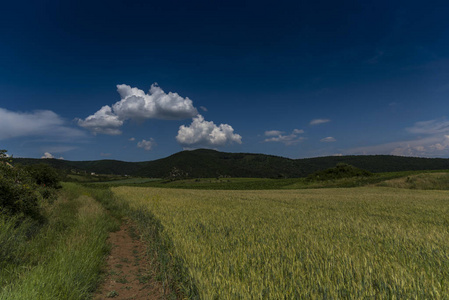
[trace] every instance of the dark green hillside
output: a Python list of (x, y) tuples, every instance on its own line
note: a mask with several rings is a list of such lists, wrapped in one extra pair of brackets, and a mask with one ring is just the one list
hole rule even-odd
[(187, 173), (189, 177), (218, 177), (222, 176), (239, 177), (268, 177), (272, 178), (285, 177), (300, 177), (305, 174), (298, 168), (296, 161), (291, 159), (261, 154), (227, 153), (210, 150), (200, 149), (192, 151), (183, 151), (170, 156), (166, 158), (146, 163), (146, 167), (139, 170), (136, 175), (148, 177), (166, 177), (173, 168), (175, 167)]
[(200, 149), (192, 151), (183, 151), (163, 159), (147, 162), (146, 166), (138, 171), (135, 175), (151, 177), (165, 177), (175, 167), (187, 172), (190, 177), (217, 177), (221, 175), (236, 177), (267, 177), (271, 178), (294, 177), (304, 177), (312, 173), (334, 167), (340, 163), (348, 164), (361, 169), (376, 173), (381, 172), (390, 172), (416, 170), (434, 170), (449, 169), (449, 159), (403, 157), (387, 155), (359, 156), (336, 156), (301, 159), (293, 159), (261, 154), (239, 153), (227, 153), (210, 150)]
[(42, 159), (20, 158), (14, 158), (14, 163), (25, 165), (31, 165), (43, 163), (47, 164), (57, 169), (64, 170), (85, 171), (89, 173), (94, 172), (98, 174), (105, 174), (128, 175), (135, 173), (138, 170), (142, 168), (145, 163), (137, 162), (128, 162), (113, 160), (82, 161), (73, 161), (54, 159)]
[(13, 163), (27, 164), (46, 163), (58, 169), (74, 170), (106, 174), (129, 175), (146, 177), (163, 178), (168, 177), (174, 167), (191, 178), (206, 177), (244, 177), (267, 178), (291, 178), (304, 177), (315, 172), (335, 167), (338, 163), (343, 163), (375, 173), (417, 170), (438, 170), (449, 169), (449, 159), (431, 158), (402, 157), (387, 155), (357, 156), (336, 156), (300, 159), (292, 159), (269, 155), (245, 153), (230, 153), (220, 152), (213, 150), (200, 149), (191, 151), (182, 151), (165, 158), (146, 162), (127, 162), (112, 160), (84, 161), (72, 161), (52, 159), (36, 159), (16, 158)]
[(313, 172), (334, 167), (340, 163), (345, 163), (374, 173), (385, 172), (391, 172), (417, 170), (438, 170), (449, 169), (449, 159), (432, 158), (407, 157), (387, 155), (360, 155), (356, 156), (337, 156), (300, 159), (297, 160), (306, 171), (309, 174)]
[(140, 169), (143, 165), (143, 163), (137, 162), (128, 162), (113, 160), (100, 160), (98, 161), (87, 161), (71, 162), (79, 169), (97, 173), (98, 174), (109, 174), (128, 175), (133, 174)]

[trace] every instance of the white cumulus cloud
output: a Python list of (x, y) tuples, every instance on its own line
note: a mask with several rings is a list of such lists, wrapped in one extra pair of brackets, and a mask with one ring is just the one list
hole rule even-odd
[(117, 135), (121, 134), (121, 130), (119, 128), (123, 125), (123, 121), (118, 118), (118, 116), (113, 113), (109, 105), (104, 106), (98, 111), (93, 115), (88, 116), (85, 120), (77, 119), (78, 125), (89, 130), (94, 134), (100, 134)]
[(193, 102), (188, 97), (184, 98), (179, 95), (180, 94), (170, 92), (167, 94), (155, 83), (151, 87), (148, 94), (137, 88), (132, 88), (128, 85), (125, 84), (117, 85), (117, 90), (121, 97), (120, 101), (113, 105), (114, 112), (122, 119), (146, 119), (150, 118), (176, 120), (180, 120), (193, 117), (198, 114), (197, 109), (193, 106)]
[(332, 120), (329, 119), (314, 119), (310, 121), (309, 125), (317, 125), (329, 122)]
[(48, 110), (39, 110), (31, 112), (14, 112), (6, 109), (0, 108), (0, 140), (18, 137), (33, 136), (40, 136), (54, 138), (69, 138), (85, 136), (83, 132), (77, 129), (67, 126), (65, 121), (58, 115), (52, 111)]
[(137, 147), (142, 148), (147, 151), (149, 151), (154, 147), (155, 143), (153, 139), (154, 138), (150, 138), (150, 140), (146, 140), (144, 139), (141, 141), (137, 143)]
[(54, 157), (51, 153), (47, 152), (45, 152), (43, 156), (40, 158), (47, 159), (53, 159)]
[[(49, 152), (45, 152), (43, 156), (42, 155), (41, 159), (55, 159), (56, 157), (50, 153)], [(65, 159), (63, 157), (60, 157), (56, 159), (61, 159), (61, 160)]]
[(234, 129), (230, 125), (226, 124), (215, 125), (212, 121), (206, 121), (202, 115), (198, 115), (193, 118), (192, 123), (188, 126), (183, 125), (179, 127), (178, 134), (176, 137), (178, 143), (185, 147), (212, 147), (223, 146), (226, 144), (235, 142), (236, 143), (241, 144), (242, 137), (238, 134), (234, 133)]
[(151, 87), (147, 94), (141, 89), (124, 84), (117, 85), (117, 91), (122, 99), (111, 106), (108, 105), (104, 106), (94, 114), (89, 116), (85, 119), (78, 119), (78, 125), (90, 130), (95, 134), (99, 133), (113, 135), (121, 134), (120, 128), (126, 120), (132, 119), (137, 120), (153, 119), (180, 120), (196, 116), (198, 113), (197, 109), (193, 106), (193, 102), (187, 97), (181, 97), (179, 94), (170, 92), (166, 94), (155, 82)]

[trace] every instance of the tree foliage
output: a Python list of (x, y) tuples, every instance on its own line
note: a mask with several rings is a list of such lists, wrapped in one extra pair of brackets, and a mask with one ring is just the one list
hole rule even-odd
[(16, 166), (12, 166), (9, 162), (11, 158), (6, 154), (6, 150), (0, 150), (0, 213), (8, 215), (20, 215), (24, 217), (30, 217), (36, 220), (43, 221), (43, 217), (40, 208), (42, 201), (47, 200), (52, 200), (55, 195), (54, 189), (59, 185), (57, 179), (54, 175), (55, 171), (48, 166), (40, 166), (31, 168)]
[(368, 177), (373, 175), (371, 172), (361, 169), (355, 167), (351, 165), (343, 163), (336, 164), (336, 167), (327, 169), (322, 171), (315, 172), (307, 176), (308, 181), (319, 181), (334, 180), (343, 178), (360, 177)]
[(56, 188), (54, 189), (60, 188), (59, 179), (59, 175), (57, 171), (53, 168), (48, 165), (44, 164), (39, 164), (35, 165), (30, 165), (25, 167), (25, 168), (34, 179), (37, 185), (50, 188)]

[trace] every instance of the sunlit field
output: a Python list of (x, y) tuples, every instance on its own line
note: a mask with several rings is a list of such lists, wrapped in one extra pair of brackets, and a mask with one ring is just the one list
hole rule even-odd
[(133, 208), (149, 212), (159, 219), (164, 228), (161, 236), (172, 241), (171, 255), (182, 260), (202, 299), (234, 299), (265, 298), (275, 299), (313, 297), (334, 299), (345, 298), (449, 298), (449, 198), (447, 192), (398, 189), (382, 187), (342, 189), (279, 190), (253, 191), (216, 191), (123, 187), (114, 187), (113, 192), (130, 203)]

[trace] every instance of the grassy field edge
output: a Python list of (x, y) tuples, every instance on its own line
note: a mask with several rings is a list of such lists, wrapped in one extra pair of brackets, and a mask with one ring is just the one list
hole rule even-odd
[(125, 218), (129, 218), (134, 221), (146, 246), (152, 260), (152, 264), (155, 268), (156, 280), (162, 283), (164, 289), (164, 293), (170, 299), (186, 298), (191, 299), (199, 299), (197, 287), (189, 275), (184, 263), (181, 258), (173, 256), (174, 250), (173, 243), (165, 233), (164, 228), (161, 223), (152, 213), (145, 209), (133, 208), (129, 207), (129, 202), (113, 193), (110, 187), (106, 186), (96, 186), (86, 185), (92, 196), (106, 208), (110, 214), (119, 219)]
[(130, 216), (137, 224), (138, 228), (147, 244), (149, 252), (155, 263), (157, 276), (156, 280), (162, 282), (164, 289), (170, 292), (170, 298), (177, 299), (177, 297), (192, 299), (200, 299), (197, 287), (190, 275), (182, 258), (173, 255), (174, 251), (173, 241), (165, 234), (163, 225), (153, 214), (145, 210), (134, 209), (130, 212)]
[[(12, 246), (18, 247), (19, 252), (10, 252), (14, 256), (2, 261), (2, 278), (0, 294), (0, 299), (84, 299), (89, 298), (98, 285), (105, 257), (110, 252), (106, 241), (110, 231), (118, 229), (119, 224), (116, 219), (110, 216), (102, 206), (90, 194), (88, 189), (71, 183), (64, 183), (57, 200), (45, 209), (49, 221), (40, 228), (32, 227), (38, 232), (30, 236), (29, 228), (19, 228), (23, 226), (30, 227), (28, 221), (18, 226), (8, 227), (8, 232), (3, 232), (10, 237), (8, 247), (10, 251)], [(8, 221), (3, 220), (5, 226)]]

